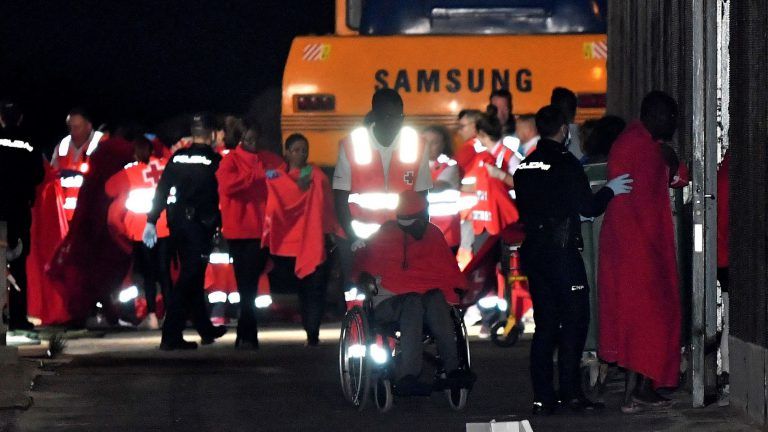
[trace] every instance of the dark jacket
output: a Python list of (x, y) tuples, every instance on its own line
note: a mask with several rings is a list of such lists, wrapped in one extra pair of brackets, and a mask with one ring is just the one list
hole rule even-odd
[(193, 144), (192, 146), (178, 150), (173, 154), (162, 175), (155, 194), (152, 209), (148, 214), (148, 223), (156, 223), (162, 210), (167, 208), (167, 218), (169, 227), (172, 232), (175, 227), (188, 222), (198, 222), (211, 229), (219, 227), (221, 222), (219, 207), (218, 185), (216, 175), (221, 158), (209, 145)]

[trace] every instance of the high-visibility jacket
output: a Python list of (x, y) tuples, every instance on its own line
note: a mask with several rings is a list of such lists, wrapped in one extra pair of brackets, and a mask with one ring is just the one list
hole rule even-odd
[(395, 212), (399, 199), (399, 193), (408, 190), (414, 190), (415, 185), (424, 152), (416, 131), (412, 128), (406, 126), (401, 129), (398, 135), (398, 142), (389, 165), (389, 171), (385, 177), (380, 151), (375, 150), (369, 129), (362, 127), (355, 129), (341, 144), (350, 163), (351, 175), (351, 183), (349, 198), (349, 205), (352, 218), (352, 228), (359, 237), (366, 238), (378, 229), (382, 223), (395, 218)]
[(91, 155), (96, 149), (104, 136), (102, 132), (94, 131), (89, 142), (78, 149), (71, 142), (72, 140), (71, 135), (65, 136), (53, 151), (52, 166), (60, 171), (60, 182), (64, 196), (64, 208), (67, 219), (71, 220), (77, 205), (77, 197), (83, 182), (83, 178), (89, 169), (89, 159)]
[[(125, 236), (132, 241), (141, 241), (147, 220), (147, 214), (151, 209), (156, 187), (167, 161), (162, 159), (151, 157), (148, 163), (136, 162), (130, 163), (121, 171), (112, 176), (105, 185), (105, 193), (114, 199), (109, 209), (108, 219), (111, 229)], [(156, 225), (158, 237), (163, 238), (169, 236), (165, 212), (162, 212)]]
[(508, 188), (502, 181), (490, 177), (487, 170), (486, 165), (493, 165), (505, 172), (509, 172), (509, 163), (515, 154), (515, 150), (502, 140), (488, 151), (483, 153), (478, 153), (469, 171), (463, 180), (463, 184), (474, 184), (477, 200), (468, 216), (472, 221), (475, 234), (481, 234), (484, 230), (493, 235), (498, 234), (511, 221), (517, 220), (517, 211), (508, 192)]
[[(428, 195), (430, 221), (439, 228), (444, 235), (448, 245), (452, 247), (459, 245), (460, 241), (460, 204), (461, 200), (459, 191), (454, 189), (445, 189), (439, 192), (430, 192)], [(431, 167), (431, 172), (433, 183), (436, 182), (442, 172), (449, 167), (458, 165), (456, 161), (444, 155), (440, 155)]]

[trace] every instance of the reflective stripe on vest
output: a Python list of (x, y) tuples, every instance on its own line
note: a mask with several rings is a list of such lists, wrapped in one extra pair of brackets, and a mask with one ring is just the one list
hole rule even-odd
[(129, 191), (125, 204), (126, 209), (134, 213), (141, 214), (147, 214), (152, 208), (152, 203), (154, 196), (155, 188), (137, 188)]
[(370, 223), (362, 222), (358, 220), (351, 220), (351, 227), (356, 236), (362, 239), (367, 239), (372, 235), (379, 230), (381, 224), (375, 223)]
[[(90, 156), (96, 149), (100, 141), (104, 135), (101, 131), (94, 131), (91, 139), (86, 150), (86, 156)], [(65, 157), (68, 155), (71, 142), (71, 135), (68, 135), (60, 141), (58, 153), (59, 157)]]
[[(364, 127), (359, 127), (352, 131), (351, 136), (354, 163), (358, 165), (367, 165), (371, 163), (372, 159), (372, 147), (368, 129)], [(399, 133), (398, 154), (399, 160), (404, 163), (415, 163), (418, 159), (419, 155), (418, 134), (415, 129), (407, 126), (402, 128)]]
[(399, 202), (399, 195), (395, 193), (388, 193), (372, 192), (370, 193), (354, 193), (349, 195), (348, 202), (351, 204), (356, 204), (362, 208), (368, 210), (390, 210), (394, 211), (397, 207)]

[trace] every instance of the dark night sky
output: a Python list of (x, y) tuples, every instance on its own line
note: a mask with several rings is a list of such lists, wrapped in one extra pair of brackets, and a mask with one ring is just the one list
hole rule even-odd
[(11, 98), (21, 103), (26, 113), (27, 123), (39, 147), (49, 150), (66, 132), (64, 121), (66, 113), (72, 106), (81, 105), (91, 111), (96, 123), (127, 117), (152, 125), (181, 113), (202, 110), (237, 113), (246, 111), (254, 97), (267, 88), (280, 86), (283, 64), (293, 36), (303, 34), (325, 34), (333, 31), (333, 0), (252, 0), (248, 1), (212, 0), (207, 1), (183, 0), (3, 0), (0, 4), (0, 98)]

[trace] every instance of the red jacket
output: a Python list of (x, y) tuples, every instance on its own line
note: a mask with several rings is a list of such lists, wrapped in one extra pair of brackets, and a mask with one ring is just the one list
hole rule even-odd
[[(151, 157), (149, 163), (133, 162), (111, 177), (105, 185), (105, 193), (114, 200), (110, 205), (108, 216), (108, 222), (111, 230), (135, 242), (141, 241), (147, 220), (147, 214), (151, 208), (154, 191), (167, 161), (153, 157)], [(165, 213), (164, 210), (156, 225), (158, 237), (164, 238), (169, 236)]]
[(464, 142), (460, 147), (456, 153), (454, 157), (459, 166), (461, 170), (462, 174), (467, 173), (471, 167), (477, 153), (475, 144), (477, 139), (473, 137)]
[(508, 172), (509, 163), (515, 153), (503, 143), (499, 142), (489, 151), (477, 153), (470, 169), (464, 179), (474, 179), (477, 201), (470, 214), (475, 234), (478, 235), (485, 231), (492, 235), (496, 235), (503, 231), (507, 226), (517, 221), (519, 217), (516, 207), (509, 194), (509, 189), (503, 181), (490, 177), (486, 165), (493, 165), (502, 170)]
[(455, 289), (464, 289), (467, 281), (460, 272), (455, 258), (439, 229), (430, 223), (422, 239), (417, 240), (400, 229), (395, 221), (388, 221), (367, 241), (367, 245), (356, 253), (354, 272), (358, 275), (362, 272), (367, 272), (375, 276), (381, 276), (383, 288), (397, 295), (415, 292), (422, 294), (434, 289), (441, 289), (448, 303), (457, 304), (459, 299)]
[(266, 177), (266, 171), (273, 169), (285, 171), (285, 162), (276, 154), (266, 151), (251, 153), (238, 146), (234, 151), (230, 151), (228, 155), (222, 159), (217, 174), (222, 220), (222, 233), (226, 239), (261, 239), (263, 232), (263, 221), (267, 196)]

